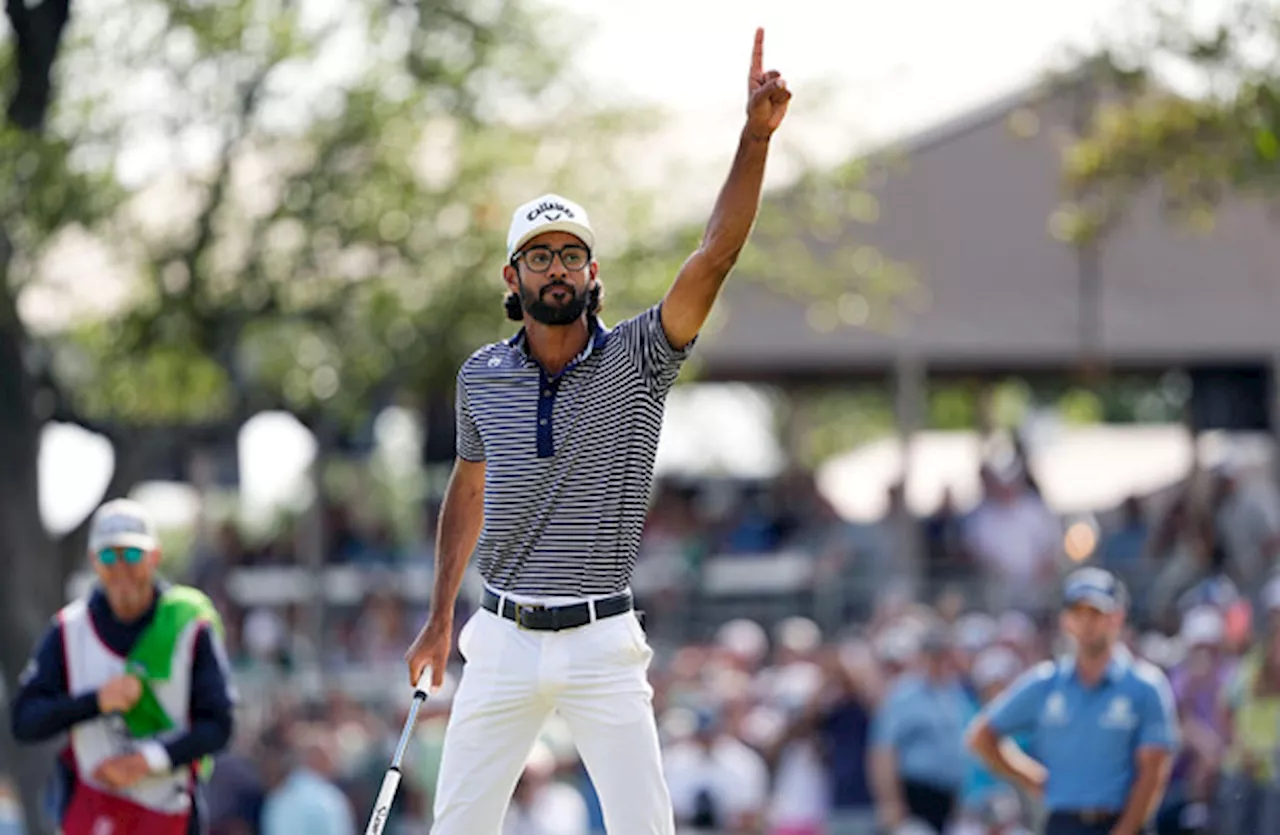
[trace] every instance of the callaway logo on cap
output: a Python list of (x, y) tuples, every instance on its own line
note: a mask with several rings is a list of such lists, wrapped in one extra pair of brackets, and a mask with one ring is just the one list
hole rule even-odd
[(595, 242), (589, 219), (584, 209), (576, 203), (556, 194), (546, 194), (521, 206), (514, 212), (508, 235), (508, 258), (512, 257), (531, 239), (545, 232), (562, 231), (578, 237), (589, 249), (594, 250)]

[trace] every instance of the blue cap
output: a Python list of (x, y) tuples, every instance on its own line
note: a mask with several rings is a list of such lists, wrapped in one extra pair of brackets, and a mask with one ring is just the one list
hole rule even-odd
[(1102, 612), (1110, 612), (1127, 607), (1127, 592), (1122, 582), (1111, 572), (1095, 567), (1087, 567), (1075, 571), (1067, 577), (1064, 586), (1064, 605), (1069, 607), (1079, 603), (1084, 603)]

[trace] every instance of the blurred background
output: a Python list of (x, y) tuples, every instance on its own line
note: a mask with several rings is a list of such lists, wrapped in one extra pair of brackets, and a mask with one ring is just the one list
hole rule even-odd
[[(656, 652), (652, 674), (672, 796), (688, 832), (805, 834), (873, 831), (868, 740), (899, 675), (928, 667), (964, 688), (975, 710), (1030, 664), (1064, 649), (1055, 614), (1059, 578), (1077, 564), (1104, 564), (1132, 586), (1131, 646), (1172, 675), (1185, 742), (1159, 822), (1163, 832), (1268, 833), (1280, 828), (1280, 588), (1271, 579), (1280, 550), (1278, 187), (1280, 183), (1280, 10), (1269, 0), (1136, 3), (917, 0), (846, 8), (824, 2), (505, 0), (15, 0), (0, 23), (5, 112), (0, 150), (0, 702), (56, 608), (85, 589), (85, 517), (105, 494), (143, 500), (162, 523), (166, 575), (207, 590), (223, 613), (241, 703), (235, 748), (221, 758), (208, 793), (214, 835), (260, 833), (261, 808), (297, 769), (310, 770), (339, 792), (362, 829), (409, 704), (402, 654), (430, 608), (435, 516), (453, 455), (452, 380), (462, 358), (511, 329), (501, 314), (501, 246), (512, 206), (554, 188), (587, 205), (598, 228), (607, 324), (654, 304), (696, 243), (736, 144), (753, 27), (766, 26), (766, 63), (784, 71), (797, 97), (774, 150), (758, 227), (670, 401), (634, 587)], [(513, 799), (506, 835), (603, 833), (595, 796), (564, 729), (550, 721)], [(426, 833), (454, 671), (420, 719), (389, 833)], [(0, 834), (51, 832), (40, 798), (53, 752), (17, 747), (0, 731)], [(1035, 825), (1038, 810), (972, 764), (957, 792), (956, 832), (1009, 835)], [(476, 577), (467, 578), (457, 624), (475, 607)]]

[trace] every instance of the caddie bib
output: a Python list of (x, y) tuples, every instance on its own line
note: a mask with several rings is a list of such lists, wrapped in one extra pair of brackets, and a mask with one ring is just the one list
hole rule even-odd
[[(203, 622), (195, 618), (183, 623), (165, 643), (169, 656), (156, 666), (166, 667), (164, 679), (151, 676), (145, 668), (117, 654), (98, 637), (85, 599), (66, 605), (60, 615), (69, 693), (74, 696), (96, 691), (111, 679), (131, 671), (144, 681), (144, 700), (131, 714), (148, 711), (164, 717), (151, 734), (137, 733), (137, 719), (118, 715), (102, 716), (75, 726), (69, 734), (78, 783), (62, 820), (62, 835), (124, 835), (130, 833), (185, 835), (191, 811), (194, 774), (191, 766), (178, 767), (165, 774), (152, 775), (127, 788), (116, 791), (94, 780), (93, 771), (106, 759), (131, 752), (138, 741), (146, 738), (165, 739), (160, 730), (176, 733), (187, 731), (191, 673), (196, 637)], [(157, 604), (158, 611), (163, 605), (163, 597)]]

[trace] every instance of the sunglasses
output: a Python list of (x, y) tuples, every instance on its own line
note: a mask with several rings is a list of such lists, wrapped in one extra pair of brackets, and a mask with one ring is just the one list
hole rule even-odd
[(140, 563), (146, 555), (147, 550), (136, 547), (106, 547), (99, 550), (97, 557), (99, 562), (103, 565), (108, 566), (114, 565), (118, 561), (133, 565)]

